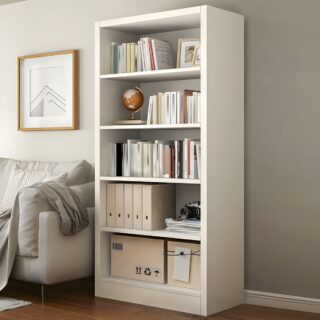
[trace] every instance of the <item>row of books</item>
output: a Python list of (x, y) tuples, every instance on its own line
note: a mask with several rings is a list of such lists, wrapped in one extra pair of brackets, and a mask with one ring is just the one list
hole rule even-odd
[(201, 107), (200, 99), (201, 95), (199, 91), (185, 90), (181, 92), (177, 91), (169, 92), (159, 92), (158, 94), (150, 96), (149, 101), (147, 119), (147, 124), (170, 124), (193, 123), (200, 123), (200, 105)]
[(201, 221), (199, 220), (192, 219), (172, 218), (166, 218), (165, 221), (166, 227), (165, 231), (176, 232), (180, 232), (192, 234), (198, 234), (200, 233), (200, 229)]
[(112, 42), (110, 54), (111, 60), (110, 64), (111, 66), (111, 73), (121, 73), (141, 71), (147, 71), (165, 69), (169, 69), (174, 67), (174, 60), (172, 48), (169, 42), (147, 37), (145, 37), (140, 39), (137, 43), (132, 42), (130, 43), (122, 43)]
[(177, 141), (155, 140), (155, 142), (129, 139), (126, 143), (110, 143), (108, 152), (109, 156), (109, 176), (151, 177), (160, 178), (173, 178), (198, 179), (201, 175), (201, 148), (199, 140), (184, 139), (183, 141)]

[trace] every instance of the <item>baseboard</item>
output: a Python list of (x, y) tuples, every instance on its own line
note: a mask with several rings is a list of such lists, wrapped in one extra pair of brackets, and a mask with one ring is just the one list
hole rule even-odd
[(264, 306), (269, 307), (286, 309), (300, 311), (316, 313), (320, 313), (320, 299), (317, 299), (302, 297), (271, 293), (249, 290), (245, 290), (245, 303), (248, 304)]

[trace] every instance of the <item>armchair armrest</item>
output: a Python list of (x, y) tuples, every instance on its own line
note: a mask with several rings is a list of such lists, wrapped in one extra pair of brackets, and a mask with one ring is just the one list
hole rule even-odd
[(88, 208), (89, 222), (89, 226), (80, 232), (73, 236), (64, 236), (60, 233), (59, 226), (59, 216), (57, 212), (52, 211), (48, 211), (40, 213), (39, 218), (39, 261), (42, 267), (40, 268), (42, 273), (41, 277), (44, 284), (50, 284), (77, 279), (93, 275), (94, 257), (94, 208)]

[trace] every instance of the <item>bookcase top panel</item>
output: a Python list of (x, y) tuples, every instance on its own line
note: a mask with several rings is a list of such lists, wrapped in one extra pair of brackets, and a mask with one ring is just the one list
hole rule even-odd
[(103, 28), (141, 35), (150, 33), (154, 33), (170, 31), (187, 29), (200, 27), (200, 11), (201, 7), (193, 7), (189, 8), (167, 11), (136, 16), (116, 19), (104, 21), (99, 22), (100, 27)]

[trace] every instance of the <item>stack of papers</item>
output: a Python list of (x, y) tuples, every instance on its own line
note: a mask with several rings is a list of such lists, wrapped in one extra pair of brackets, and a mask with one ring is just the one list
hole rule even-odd
[(177, 218), (175, 219), (171, 218), (167, 218), (166, 220), (165, 218), (166, 227), (166, 231), (175, 232), (180, 232), (194, 234), (199, 234), (200, 232), (200, 220), (188, 219)]

